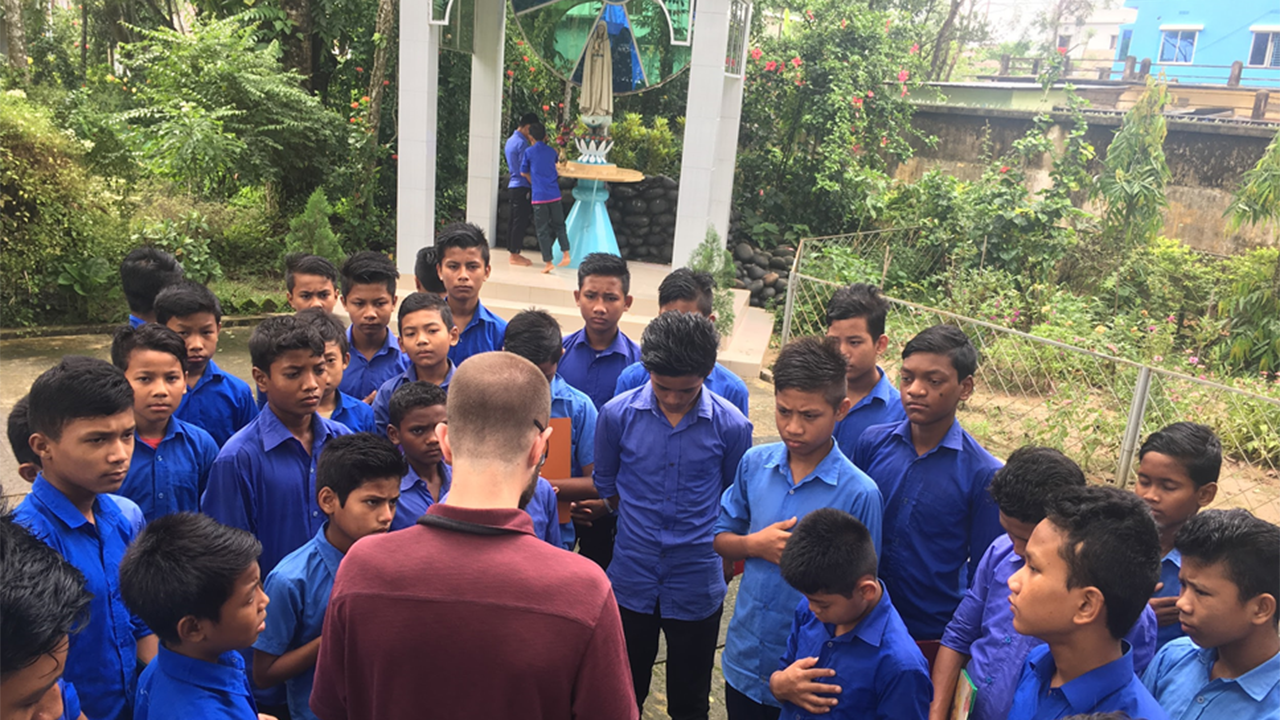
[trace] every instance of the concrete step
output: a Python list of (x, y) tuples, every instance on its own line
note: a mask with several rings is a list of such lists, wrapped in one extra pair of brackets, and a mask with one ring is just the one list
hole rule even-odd
[(760, 308), (748, 307), (735, 318), (735, 330), (726, 347), (722, 347), (718, 360), (728, 369), (744, 379), (759, 377), (765, 356), (768, 351), (774, 327), (774, 319), (772, 314)]

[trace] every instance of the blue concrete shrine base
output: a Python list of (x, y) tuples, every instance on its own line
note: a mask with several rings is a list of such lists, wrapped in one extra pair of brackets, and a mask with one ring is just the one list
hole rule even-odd
[(566, 226), (570, 244), (570, 267), (576, 269), (584, 258), (591, 253), (600, 252), (621, 255), (605, 205), (609, 192), (605, 181), (580, 179), (574, 190), (575, 202), (566, 221)]

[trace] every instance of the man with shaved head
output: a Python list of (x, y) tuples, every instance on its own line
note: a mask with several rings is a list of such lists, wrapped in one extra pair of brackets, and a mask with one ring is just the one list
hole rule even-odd
[(635, 719), (638, 715), (616, 601), (606, 577), (594, 562), (537, 540), (529, 515), (521, 510), (532, 494), (549, 440), (550, 391), (546, 378), (534, 363), (510, 353), (494, 352), (474, 356), (455, 371), (447, 403), (448, 421), (436, 428), (445, 460), (452, 464), (452, 487), (445, 502), (432, 505), (413, 528), (359, 540), (340, 563), (324, 625), (310, 707), (321, 720), (406, 720), (424, 717)]

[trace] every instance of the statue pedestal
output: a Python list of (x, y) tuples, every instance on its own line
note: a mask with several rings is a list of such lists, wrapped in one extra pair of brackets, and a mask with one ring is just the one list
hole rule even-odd
[(637, 182), (643, 179), (643, 174), (637, 171), (619, 168), (611, 164), (591, 164), (568, 162), (557, 166), (560, 176), (577, 178), (578, 182), (574, 190), (575, 203), (566, 221), (566, 228), (570, 244), (570, 267), (576, 268), (587, 255), (594, 252), (603, 252), (621, 256), (616, 237), (605, 204), (609, 194), (606, 182)]

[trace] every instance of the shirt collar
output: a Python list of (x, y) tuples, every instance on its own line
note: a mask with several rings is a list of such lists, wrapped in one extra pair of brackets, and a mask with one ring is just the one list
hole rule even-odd
[(606, 348), (597, 352), (590, 345), (585, 328), (574, 334), (572, 344), (584, 346), (597, 357), (603, 357), (607, 355), (614, 354), (626, 355), (630, 341), (619, 328), (614, 338)]
[[(270, 451), (289, 440), (294, 438), (291, 432), (281, 422), (268, 404), (259, 415), (260, 420), (258, 430), (261, 437), (266, 451)], [(316, 413), (312, 413), (313, 447), (319, 447), (331, 434), (329, 426)]]
[(879, 647), (882, 641), (888, 621), (891, 604), (887, 590), (882, 581), (878, 581), (882, 591), (882, 595), (876, 606), (849, 632), (839, 636), (835, 636), (836, 625), (829, 623), (822, 623), (834, 642), (851, 642), (856, 638), (874, 647)]
[[(390, 352), (400, 352), (398, 342), (395, 336), (388, 327), (387, 332), (382, 345), (373, 357), (377, 357)], [(364, 356), (355, 349), (355, 345), (352, 333), (353, 326), (347, 327), (347, 336), (348, 344), (352, 351), (352, 356), (359, 355)]]
[[(162, 444), (174, 438), (175, 436), (184, 434), (183, 430), (180, 426), (181, 422), (175, 417), (171, 416), (161, 440)], [(141, 437), (135, 429), (135, 437), (140, 439)]]
[(208, 383), (216, 381), (221, 382), (225, 373), (212, 358), (207, 362), (205, 370), (193, 388), (189, 389), (188, 394), (193, 391)]
[(573, 398), (573, 393), (569, 391), (570, 386), (558, 373), (551, 378), (550, 387), (551, 397), (554, 399), (568, 400)]
[[(931, 454), (939, 448), (945, 447), (960, 452), (963, 448), (963, 430), (960, 425), (958, 418), (956, 418), (939, 444), (924, 456)], [(908, 444), (914, 446), (911, 431), (911, 421), (907, 419), (899, 423), (892, 433), (896, 435)]]
[[(63, 523), (73, 529), (89, 524), (88, 520), (65, 495), (48, 481), (39, 473), (30, 492)], [(94, 500), (93, 511), (96, 518), (101, 517), (110, 521), (118, 520), (120, 516), (118, 508), (114, 502), (100, 502), (101, 494)]]
[(497, 508), (479, 509), (454, 506), (442, 502), (434, 504), (427, 510), (428, 514), (437, 515), (474, 524), (504, 529), (534, 536), (534, 531), (531, 517), (526, 511), (516, 508)]
[[(1239, 685), (1255, 702), (1262, 702), (1270, 692), (1274, 688), (1280, 683), (1280, 652), (1251, 670), (1235, 678), (1221, 680), (1225, 683), (1233, 682)], [(1204, 667), (1204, 674), (1206, 678), (1210, 677), (1212, 666), (1217, 660), (1218, 652), (1216, 648), (1201, 648), (1197, 647), (1199, 660)]]
[(812, 480), (820, 480), (831, 486), (837, 486), (845, 457), (838, 445), (833, 440), (831, 449), (818, 464), (811, 473), (797, 483), (792, 476), (788, 460), (788, 452), (785, 443), (780, 442), (767, 446), (766, 457), (763, 465), (767, 467), (778, 468), (791, 483), (798, 487)]
[[(442, 389), (447, 389), (451, 382), (457, 367), (455, 363), (451, 360), (446, 360), (448, 364), (448, 370), (443, 382), (438, 386)], [(417, 382), (418, 380), (416, 367), (411, 361), (402, 374), (405, 382)]]
[(1179, 568), (1181, 568), (1182, 558), (1180, 551), (1175, 547), (1168, 552), (1162, 559), (1162, 562), (1166, 560), (1171, 562)]
[[(656, 400), (656, 396), (652, 388), (651, 379), (643, 385), (644, 390), (636, 393), (630, 404), (632, 408), (650, 410), (659, 414), (663, 414)], [(712, 404), (709, 391), (704, 380), (698, 399), (693, 410), (697, 417), (711, 419), (713, 415)]]
[(528, 145), (528, 140), (517, 128), (512, 134), (509, 139), (518, 139), (522, 142)]
[(326, 532), (329, 525), (327, 520), (313, 538), (312, 542), (317, 549), (322, 561), (331, 574), (336, 576), (337, 571), (344, 554), (340, 551), (327, 539)]
[(868, 395), (855, 404), (854, 408), (868, 404), (874, 400), (878, 400), (887, 405), (892, 399), (892, 386), (887, 375), (881, 367), (877, 366), (877, 371), (880, 375), (879, 379)]
[(249, 695), (243, 661), (238, 652), (228, 651), (220, 656), (217, 663), (212, 663), (182, 655), (167, 649), (162, 643), (155, 661), (159, 671), (185, 684), (193, 685), (215, 691), (240, 695)]
[(466, 327), (461, 333), (465, 333), (473, 327), (482, 323), (495, 323), (499, 320), (496, 315), (489, 311), (485, 307), (482, 302), (477, 301), (476, 309)]
[[(1083, 712), (1092, 707), (1098, 699), (1119, 691), (1135, 679), (1132, 649), (1127, 641), (1122, 640), (1122, 656), (1118, 659), (1096, 668), (1064, 684), (1059, 688), (1073, 710)], [(1042, 688), (1048, 688), (1056, 667), (1051, 652), (1046, 652), (1044, 656), (1035, 661), (1030, 661), (1031, 667), (1036, 674)]]
[[(425, 488), (426, 486), (425, 482), (411, 465), (409, 466), (406, 475), (402, 477), (399, 490), (403, 493), (412, 489), (415, 485), (420, 484)], [(451, 482), (451, 466), (442, 461), (438, 463), (439, 471), (442, 479), (441, 488), (441, 497), (450, 490)]]

